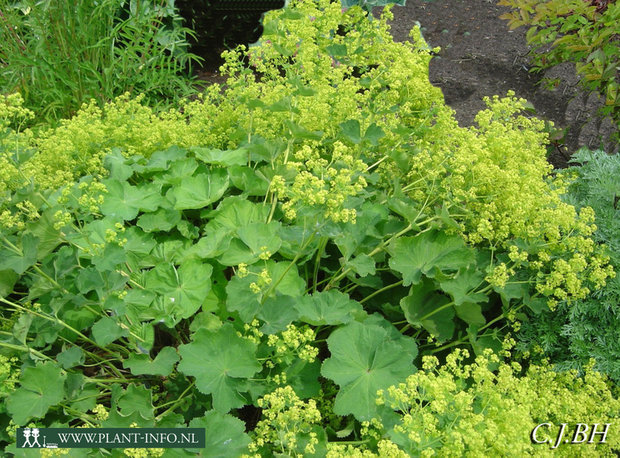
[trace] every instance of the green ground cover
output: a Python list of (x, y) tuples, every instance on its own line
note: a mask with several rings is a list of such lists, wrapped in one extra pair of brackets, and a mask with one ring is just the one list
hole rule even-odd
[[(490, 98), (475, 127), (460, 128), (440, 91), (428, 82), (428, 67), (432, 51), (414, 28), (411, 43), (394, 43), (388, 31), (389, 8), (380, 20), (370, 20), (363, 9), (326, 1), (300, 0), (265, 16), (263, 37), (256, 45), (225, 52), (226, 86), (211, 86), (193, 101), (183, 100), (168, 110), (154, 109), (148, 97), (125, 94), (108, 103), (92, 102), (50, 128), (27, 129), (33, 113), (20, 95), (7, 95), (0, 102), (0, 380), (0, 442), (13, 454), (15, 426), (162, 427), (190, 426), (207, 428), (206, 456), (369, 456), (561, 454), (581, 456), (612, 456), (620, 446), (617, 431), (603, 443), (563, 444), (556, 450), (529, 440), (536, 424), (551, 422), (550, 439), (562, 423), (615, 423), (619, 415), (614, 325), (617, 321), (617, 195), (617, 162), (601, 152), (582, 152), (575, 167), (557, 174), (545, 160), (548, 137), (544, 122), (526, 114), (526, 102), (513, 95)], [(193, 456), (196, 450), (146, 451), (154, 456)], [(103, 451), (73, 449), (69, 455), (105, 455)], [(109, 453), (142, 457), (136, 449)], [(566, 350), (575, 354), (578, 364), (567, 364)]]

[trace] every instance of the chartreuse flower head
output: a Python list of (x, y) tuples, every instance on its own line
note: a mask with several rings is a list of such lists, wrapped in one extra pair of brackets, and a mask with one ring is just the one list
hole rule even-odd
[(14, 93), (4, 96), (0, 96), (0, 128), (3, 129), (11, 125), (18, 125), (18, 126), (26, 121), (34, 118), (35, 114), (30, 110), (23, 106), (24, 100), (20, 93)]
[(280, 450), (290, 456), (303, 456), (316, 453), (315, 448), (323, 438), (319, 436), (321, 430), (318, 426), (321, 421), (321, 415), (314, 400), (301, 401), (291, 386), (284, 386), (277, 389), (271, 393), (264, 396), (256, 402), (261, 409), (264, 419), (259, 422), (254, 431), (253, 440), (249, 447), (250, 452), (258, 452), (266, 446), (273, 447), (274, 450)]

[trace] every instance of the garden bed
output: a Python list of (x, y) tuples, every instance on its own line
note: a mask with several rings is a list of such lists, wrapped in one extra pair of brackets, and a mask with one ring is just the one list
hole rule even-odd
[[(408, 42), (394, 42), (387, 25), (391, 12), (371, 21), (360, 7), (346, 8), (329, 0), (299, 0), (266, 16), (263, 37), (256, 46), (223, 53), (226, 85), (211, 85), (191, 100), (174, 101), (167, 111), (138, 90), (99, 104), (94, 100), (60, 122), (32, 130), (24, 127), (40, 118), (19, 93), (0, 98), (0, 420), (0, 446), (19, 456), (19, 444), (44, 434), (38, 428), (199, 428), (206, 431), (206, 442), (197, 448), (147, 450), (151, 456), (315, 456), (319, 457), (498, 456), (558, 453), (582, 456), (614, 456), (620, 448), (616, 430), (593, 439), (596, 426), (618, 422), (620, 298), (620, 221), (618, 214), (620, 156), (580, 149), (570, 169), (554, 171), (548, 160), (549, 129), (512, 90), (500, 97), (489, 92), (471, 127), (463, 117), (457, 119), (428, 72), (434, 52), (415, 27)], [(77, 456), (101, 456), (108, 443), (93, 444)], [(560, 441), (566, 425), (575, 432), (571, 444)], [(131, 449), (112, 451), (111, 456), (144, 456)], [(585, 443), (583, 424), (593, 433)]]

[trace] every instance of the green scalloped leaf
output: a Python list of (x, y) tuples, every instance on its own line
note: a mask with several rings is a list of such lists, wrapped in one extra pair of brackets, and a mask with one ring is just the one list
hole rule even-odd
[(179, 185), (173, 187), (167, 192), (166, 196), (173, 202), (174, 208), (178, 210), (195, 209), (203, 208), (210, 204), (219, 200), (228, 188), (229, 184), (229, 179), (226, 170), (218, 168), (207, 173), (200, 173), (195, 176), (188, 177), (182, 180)]
[(228, 248), (219, 256), (218, 260), (221, 264), (229, 266), (237, 265), (243, 263), (252, 264), (258, 260), (261, 253), (265, 251), (275, 254), (280, 248), (282, 241), (278, 235), (278, 231), (280, 226), (279, 222), (273, 221), (267, 224), (263, 222), (250, 223), (241, 227), (236, 231), (239, 238), (232, 239)]
[(247, 401), (241, 394), (243, 382), (261, 370), (262, 366), (256, 359), (256, 345), (252, 342), (239, 336), (231, 324), (227, 323), (215, 332), (211, 332), (203, 328), (199, 329), (193, 336), (193, 341), (188, 344), (179, 346), (178, 351), (182, 358), (177, 368), (183, 374), (195, 377), (196, 381), (196, 387), (203, 393), (212, 395), (214, 408), (220, 412), (225, 413), (234, 408), (242, 407)]
[(304, 297), (278, 296), (267, 298), (260, 311), (258, 317), (265, 323), (260, 327), (261, 332), (268, 334), (273, 334), (285, 330), (289, 324), (298, 319), (299, 315), (296, 306), (299, 302), (304, 300)]
[(157, 186), (150, 184), (139, 186), (132, 186), (128, 182), (109, 179), (103, 182), (108, 191), (105, 195), (103, 204), (101, 206), (101, 211), (103, 215), (113, 218), (121, 218), (124, 220), (132, 220), (138, 215), (139, 211), (154, 211), (161, 205), (167, 203), (161, 195)]
[(181, 212), (177, 210), (161, 208), (156, 211), (157, 212), (143, 214), (138, 218), (137, 225), (146, 232), (161, 231), (169, 231), (177, 225), (181, 220)]
[(371, 257), (367, 255), (362, 253), (347, 262), (346, 265), (351, 267), (360, 277), (365, 277), (368, 275), (375, 275), (376, 271), (375, 261)]
[(191, 317), (201, 306), (211, 288), (211, 276), (214, 268), (209, 264), (203, 263), (197, 260), (192, 259), (183, 263), (178, 269), (171, 263), (160, 264), (146, 274), (145, 279), (146, 289), (158, 293), (155, 306), (161, 313), (159, 318), (163, 318), (168, 325), (173, 326), (180, 320)]
[(262, 292), (254, 293), (250, 288), (251, 283), (256, 281), (256, 274), (260, 273), (263, 268), (258, 264), (251, 266), (250, 270), (251, 274), (242, 278), (235, 276), (229, 281), (226, 287), (227, 296), (226, 305), (227, 310), (234, 312), (238, 312), (242, 320), (247, 323), (251, 322), (261, 309), (261, 301), (266, 298), (263, 296), (270, 290), (269, 296), (281, 295), (299, 298), (304, 294), (305, 288), (305, 281), (299, 275), (295, 266), (289, 268), (290, 264), (287, 262), (275, 262), (269, 259), (264, 266), (272, 280), (272, 284), (277, 285), (272, 290), (271, 287), (264, 287)]
[(110, 317), (103, 317), (92, 326), (92, 334), (96, 343), (102, 346), (106, 346), (121, 337), (127, 335), (127, 331), (119, 326), (118, 322), (114, 319)]
[(200, 160), (209, 164), (214, 164), (226, 167), (237, 165), (243, 165), (248, 163), (248, 151), (246, 148), (242, 148), (234, 150), (223, 150), (200, 147), (189, 148), (196, 156)]
[(194, 428), (205, 428), (206, 432), (206, 437), (205, 448), (198, 450), (194, 450), (203, 457), (232, 457), (241, 456), (247, 451), (247, 447), (251, 441), (249, 436), (245, 432), (245, 425), (243, 421), (228, 414), (224, 414), (214, 410), (209, 410), (202, 418), (195, 418), (190, 422), (189, 427)]
[(174, 366), (180, 359), (174, 347), (163, 347), (152, 361), (148, 354), (132, 354), (128, 359), (123, 362), (123, 367), (130, 370), (133, 375), (156, 375), (164, 377), (169, 375), (172, 373)]
[(472, 303), (479, 303), (488, 301), (488, 297), (484, 294), (480, 293), (474, 293), (473, 290), (479, 287), (484, 277), (482, 273), (475, 269), (470, 268), (460, 270), (454, 277), (445, 279), (440, 282), (441, 289), (451, 295), (457, 307), (465, 302)]
[(33, 367), (28, 367), (23, 370), (19, 380), (19, 386), (15, 391), (10, 394), (6, 400), (6, 407), (8, 412), (12, 417), (14, 423), (19, 426), (26, 424), (32, 418), (40, 418), (44, 416), (50, 408), (63, 400), (64, 396), (64, 382), (66, 378), (66, 374), (54, 363), (50, 362), (46, 362)]
[(476, 303), (469, 303), (467, 302), (455, 307), (454, 308), (457, 316), (461, 319), (467, 323), (471, 325), (480, 327), (486, 323), (486, 319), (482, 313), (481, 306)]
[(10, 294), (11, 294), (16, 283), (19, 278), (19, 276), (14, 270), (10, 269), (0, 270), (0, 298), (4, 298)]
[(170, 148), (154, 152), (150, 157), (146, 165), (139, 169), (148, 172), (155, 172), (167, 170), (173, 162), (183, 159), (187, 157), (187, 151), (177, 146), (171, 146)]
[(354, 318), (355, 314), (360, 312), (364, 309), (360, 303), (349, 298), (349, 296), (337, 290), (326, 291), (315, 293), (311, 296), (307, 296), (296, 302), (295, 306), (300, 316), (300, 320), (313, 326), (345, 324), (351, 322)]
[(444, 341), (452, 337), (455, 327), (454, 320), (453, 320), (455, 312), (448, 297), (440, 293), (434, 281), (425, 277), (420, 284), (411, 287), (409, 295), (400, 300), (400, 305), (405, 314), (407, 321), (414, 326), (423, 326), (428, 332), (437, 337), (439, 341)]
[(403, 277), (403, 286), (420, 283), (422, 275), (433, 278), (439, 273), (447, 273), (454, 272), (467, 267), (475, 262), (474, 251), (465, 245), (464, 241), (458, 236), (436, 231), (429, 231), (414, 237), (402, 237), (397, 239), (389, 246), (387, 251), (391, 255), (389, 266), (396, 271), (401, 273)]
[(85, 354), (79, 346), (73, 346), (57, 354), (56, 360), (61, 364), (64, 369), (68, 369), (77, 365), (84, 363), (85, 358)]
[(137, 414), (142, 418), (146, 420), (154, 419), (154, 408), (152, 402), (152, 394), (151, 390), (142, 385), (138, 386), (132, 383), (127, 388), (124, 394), (119, 398), (118, 403), (120, 414), (125, 417)]
[(411, 338), (401, 337), (397, 339), (381, 325), (352, 322), (334, 331), (327, 340), (331, 357), (324, 361), (321, 371), (322, 375), (334, 381), (340, 388), (335, 400), (334, 411), (337, 415), (353, 414), (359, 421), (368, 421), (377, 414), (376, 396), (378, 391), (399, 383), (416, 370), (413, 361), (417, 353), (417, 348)]
[(208, 233), (219, 228), (225, 228), (232, 233), (238, 228), (254, 222), (266, 222), (269, 212), (269, 207), (253, 203), (241, 196), (231, 196), (226, 198), (221, 201), (215, 210), (207, 212), (205, 216), (209, 218), (209, 222), (205, 229), (205, 233)]
[(0, 246), (0, 271), (5, 270), (12, 270), (19, 275), (23, 274), (27, 269), (34, 265), (37, 259), (38, 238), (27, 232), (22, 238), (20, 243), (15, 249), (10, 247)]

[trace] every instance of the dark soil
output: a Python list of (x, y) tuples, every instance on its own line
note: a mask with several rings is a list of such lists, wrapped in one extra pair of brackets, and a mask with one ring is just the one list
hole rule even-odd
[[(496, 0), (409, 0), (405, 7), (393, 6), (392, 34), (397, 42), (407, 40), (409, 31), (419, 22), (423, 35), (431, 47), (440, 47), (441, 51), (432, 60), (430, 66), (430, 82), (442, 89), (447, 104), (455, 110), (457, 119), (462, 126), (472, 125), (476, 114), (485, 107), (482, 97), (496, 95), (504, 96), (509, 89), (532, 103), (539, 117), (552, 121), (556, 129), (563, 130), (550, 147), (549, 161), (556, 167), (565, 167), (570, 155), (581, 147), (602, 148), (608, 152), (618, 152), (618, 144), (612, 137), (617, 128), (609, 119), (602, 119), (596, 114), (601, 102), (596, 94), (589, 95), (580, 90), (573, 64), (564, 64), (540, 74), (530, 72), (528, 57), (529, 49), (525, 39), (526, 27), (510, 31), (506, 22), (498, 17), (509, 9), (498, 5)], [(221, 83), (222, 79), (217, 70), (217, 60), (210, 59), (211, 65), (204, 68), (200, 75), (202, 79)], [(547, 89), (543, 81), (544, 77), (560, 79), (560, 84), (552, 90)], [(380, 14), (380, 8), (375, 8), (374, 15)]]

